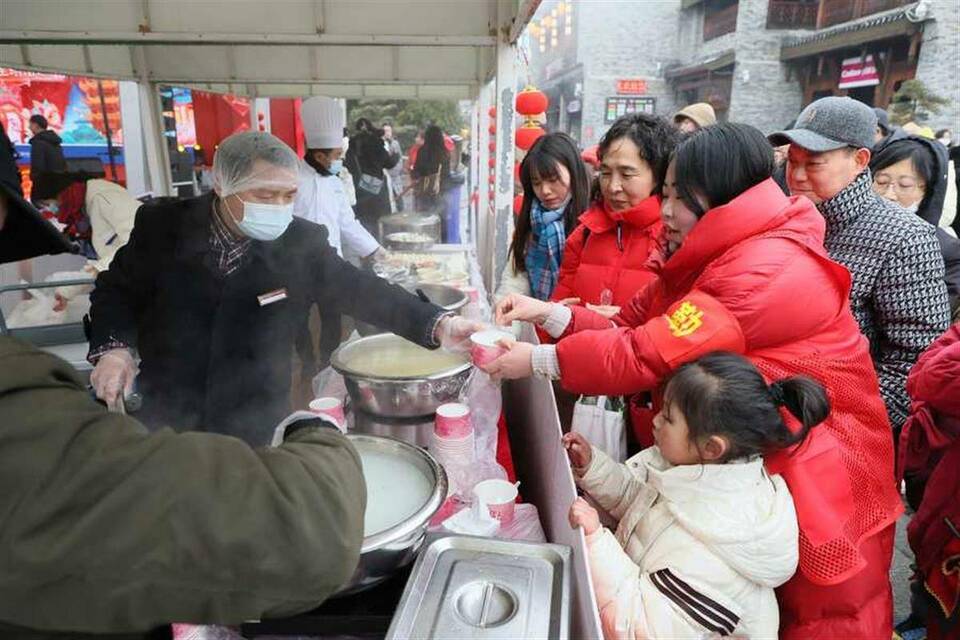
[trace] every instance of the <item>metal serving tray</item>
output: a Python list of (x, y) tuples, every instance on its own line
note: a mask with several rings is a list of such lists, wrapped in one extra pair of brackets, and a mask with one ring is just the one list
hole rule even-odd
[(492, 639), (545, 638), (565, 640), (569, 637), (571, 578), (571, 549), (565, 546), (466, 536), (433, 535), (428, 537), (413, 570), (387, 634), (386, 639)]

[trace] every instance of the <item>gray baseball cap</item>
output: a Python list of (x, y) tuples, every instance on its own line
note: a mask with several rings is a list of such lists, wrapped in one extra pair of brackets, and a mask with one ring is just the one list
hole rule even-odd
[(792, 129), (772, 134), (767, 138), (775, 146), (793, 144), (813, 152), (824, 152), (847, 147), (872, 149), (878, 120), (872, 108), (863, 103), (848, 97), (825, 97), (813, 102), (802, 111)]

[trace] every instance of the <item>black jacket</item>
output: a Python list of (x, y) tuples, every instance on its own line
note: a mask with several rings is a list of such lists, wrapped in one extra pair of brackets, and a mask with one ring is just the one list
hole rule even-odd
[[(358, 218), (371, 234), (378, 236), (377, 222), (379, 218), (391, 213), (389, 190), (387, 186), (384, 171), (391, 169), (402, 159), (398, 154), (392, 154), (385, 148), (382, 134), (364, 131), (352, 137), (345, 157), (344, 164), (351, 174), (354, 182), (357, 199), (355, 210)], [(366, 174), (382, 182), (378, 193), (372, 193), (361, 186), (362, 176)]]
[(60, 172), (66, 170), (66, 163), (61, 144), (61, 139), (54, 131), (46, 129), (33, 136), (29, 141), (31, 148), (31, 180), (35, 180), (38, 175), (43, 172)]
[(874, 156), (887, 146), (903, 141), (909, 141), (922, 146), (929, 151), (934, 160), (935, 177), (932, 183), (926, 186), (926, 192), (917, 209), (917, 215), (936, 228), (936, 234), (945, 266), (945, 280), (950, 298), (952, 310), (956, 310), (960, 301), (960, 241), (938, 225), (943, 211), (949, 172), (949, 150), (939, 141), (919, 136), (908, 134), (902, 130), (897, 130), (878, 144), (874, 150)]
[(20, 172), (16, 162), (19, 156), (14, 145), (7, 135), (5, 130), (0, 126), (0, 183), (4, 184), (19, 195), (23, 196)]
[[(324, 227), (296, 217), (278, 241), (252, 243), (240, 268), (228, 277), (220, 276), (209, 244), (213, 194), (198, 198), (140, 208), (128, 244), (118, 251), (108, 271), (101, 273), (91, 296), (91, 351), (114, 339), (138, 348), (141, 360), (138, 384), (145, 401), (139, 417), (151, 426), (166, 424), (178, 430), (206, 430), (235, 435), (255, 446), (269, 441), (274, 426), (289, 412), (288, 396), (295, 333), (307, 316), (309, 305), (316, 301), (321, 310), (332, 309), (386, 329), (428, 347), (433, 327), (443, 310), (342, 260), (328, 244)], [(285, 288), (286, 299), (261, 306), (258, 296)]]

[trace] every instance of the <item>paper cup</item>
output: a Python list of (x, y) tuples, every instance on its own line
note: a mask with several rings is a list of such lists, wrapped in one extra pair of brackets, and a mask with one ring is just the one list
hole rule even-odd
[(476, 287), (467, 285), (460, 287), (460, 290), (468, 296), (468, 302), (473, 303), (479, 303), (479, 291)]
[(436, 412), (434, 432), (441, 438), (461, 438), (465, 437), (473, 432), (470, 416), (469, 406), (459, 403), (446, 403), (439, 406)]
[(333, 418), (340, 427), (345, 426), (345, 417), (343, 403), (338, 398), (332, 397), (322, 397), (314, 400), (309, 403), (309, 408), (311, 412), (320, 415), (324, 415)]
[(503, 340), (512, 342), (516, 340), (513, 335), (504, 331), (490, 329), (476, 332), (470, 336), (471, 346), (471, 356), (475, 365), (480, 366), (486, 366), (508, 351), (505, 347), (500, 346), (498, 343)]
[(476, 497), (483, 500), (487, 505), (491, 515), (505, 525), (511, 523), (515, 514), (515, 502), (518, 495), (517, 487), (508, 481), (497, 479), (490, 479), (478, 483), (474, 488), (474, 493)]

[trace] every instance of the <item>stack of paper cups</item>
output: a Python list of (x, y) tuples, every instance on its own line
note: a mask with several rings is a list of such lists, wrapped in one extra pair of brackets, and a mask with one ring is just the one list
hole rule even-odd
[(474, 446), (475, 442), (469, 407), (459, 403), (446, 403), (437, 408), (434, 430), (431, 445), (431, 451), (439, 462), (445, 467), (468, 465), (474, 461)]
[(333, 419), (341, 430), (345, 429), (346, 422), (343, 404), (339, 398), (333, 397), (322, 397), (314, 400), (309, 403), (309, 408), (311, 412)]

